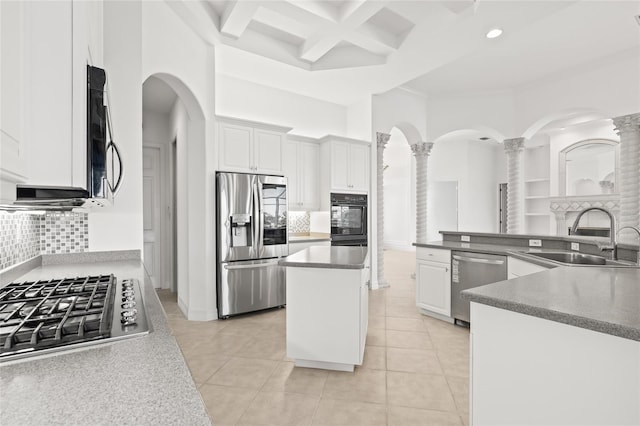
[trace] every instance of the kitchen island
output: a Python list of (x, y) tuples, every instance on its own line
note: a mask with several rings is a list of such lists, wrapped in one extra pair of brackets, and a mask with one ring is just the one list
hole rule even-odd
[(462, 296), (471, 300), (471, 381), (470, 394), (472, 423), (477, 425), (536, 424), (640, 424), (640, 268), (580, 267), (563, 266), (545, 271), (464, 291)]
[(292, 255), (280, 261), (279, 264), (286, 267), (287, 285), (287, 320), (286, 325), (287, 347), (287, 356), (295, 360), (295, 366), (345, 371), (353, 371), (355, 365), (362, 365), (368, 321), (368, 283), (369, 275), (367, 247), (312, 246)]
[[(19, 277), (11, 278), (12, 281), (46, 279), (101, 274), (113, 274), (120, 278), (135, 278), (141, 283), (146, 311), (152, 330), (149, 335), (84, 348), (72, 349), (47, 356), (30, 358), (0, 364), (0, 386), (2, 393), (0, 400), (0, 425), (84, 424), (174, 424), (211, 425), (203, 403), (177, 344), (169, 329), (163, 309), (137, 252), (137, 258), (118, 258), (118, 252), (112, 253), (44, 256), (44, 264)], [(46, 264), (51, 262), (63, 262), (59, 264)]]

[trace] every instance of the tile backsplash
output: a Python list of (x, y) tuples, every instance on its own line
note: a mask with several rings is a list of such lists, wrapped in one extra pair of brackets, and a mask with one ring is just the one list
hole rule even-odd
[(42, 217), (40, 229), (41, 254), (76, 253), (83, 252), (88, 249), (89, 245), (88, 236), (88, 214), (84, 213), (49, 213)]
[(53, 212), (42, 215), (35, 215), (18, 212), (12, 213), (0, 211), (0, 271), (41, 254), (78, 253), (88, 250), (88, 213), (67, 213)]
[(34, 257), (40, 254), (40, 234), (41, 216), (18, 213), (12, 213), (0, 212), (0, 270), (16, 264)]
[(310, 213), (305, 211), (289, 211), (289, 233), (310, 233)]

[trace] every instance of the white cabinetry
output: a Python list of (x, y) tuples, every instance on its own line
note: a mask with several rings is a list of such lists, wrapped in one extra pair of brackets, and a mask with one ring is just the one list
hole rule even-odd
[(353, 371), (355, 365), (362, 365), (368, 322), (368, 287), (367, 283), (368, 269), (344, 269), (297, 267), (288, 266), (286, 270), (287, 282), (286, 294), (287, 302), (287, 321), (286, 326), (287, 356), (295, 360), (295, 366), (346, 371)]
[(0, 150), (0, 202), (12, 202), (15, 198), (15, 185), (25, 181), (26, 153), (22, 131), (22, 123), (24, 111), (23, 93), (24, 85), (23, 77), (24, 73), (23, 55), (24, 47), (23, 39), (24, 23), (24, 2), (0, 2)]
[(640, 425), (640, 342), (473, 302), (471, 306), (471, 414), (470, 423), (478, 425), (512, 425), (516, 424), (539, 425)]
[(309, 139), (297, 136), (289, 136), (285, 146), (283, 155), (284, 159), (284, 173), (288, 180), (289, 208), (292, 210), (318, 210), (320, 203), (320, 148), (318, 144)]
[(322, 197), (326, 195), (328, 203), (329, 192), (365, 193), (369, 191), (369, 181), (370, 143), (363, 141), (333, 136), (326, 136), (320, 140), (321, 144), (321, 162), (323, 181), (321, 185)]
[(416, 305), (427, 314), (435, 314), (436, 317), (449, 320), (451, 316), (451, 254), (449, 250), (418, 247), (416, 251)]
[(224, 171), (282, 175), (283, 171), (283, 151), (286, 138), (285, 133), (291, 129), (248, 121), (218, 117), (219, 127), (219, 170)]
[(508, 259), (508, 279), (510, 279), (531, 274), (549, 269), (549, 268), (528, 262), (509, 256)]

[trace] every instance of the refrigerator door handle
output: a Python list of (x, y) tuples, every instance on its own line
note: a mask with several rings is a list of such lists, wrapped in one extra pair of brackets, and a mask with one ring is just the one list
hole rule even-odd
[(231, 265), (225, 264), (224, 267), (227, 270), (232, 270), (251, 269), (262, 268), (276, 266), (279, 264), (276, 262), (267, 262), (269, 263), (249, 264), (235, 265)]
[(258, 198), (257, 206), (257, 210), (258, 216), (257, 220), (258, 224), (258, 242), (257, 240), (259, 252), (262, 252), (263, 247), (264, 247), (263, 243), (264, 235), (264, 223), (263, 200), (263, 193), (262, 182), (258, 178), (256, 182), (257, 188), (257, 200)]
[(259, 257), (260, 247), (261, 242), (260, 239), (260, 232), (259, 230), (261, 225), (259, 204), (260, 200), (259, 199), (258, 186), (259, 184), (255, 176), (254, 177), (252, 194), (253, 212), (253, 226), (252, 230), (253, 236), (253, 248), (257, 256), (255, 257)]

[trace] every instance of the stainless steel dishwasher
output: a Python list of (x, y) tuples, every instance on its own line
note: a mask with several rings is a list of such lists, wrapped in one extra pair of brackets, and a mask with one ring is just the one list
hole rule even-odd
[(457, 321), (470, 322), (470, 301), (461, 298), (460, 292), (464, 290), (507, 279), (507, 256), (454, 251), (452, 252), (451, 293), (451, 307), (452, 317)]

